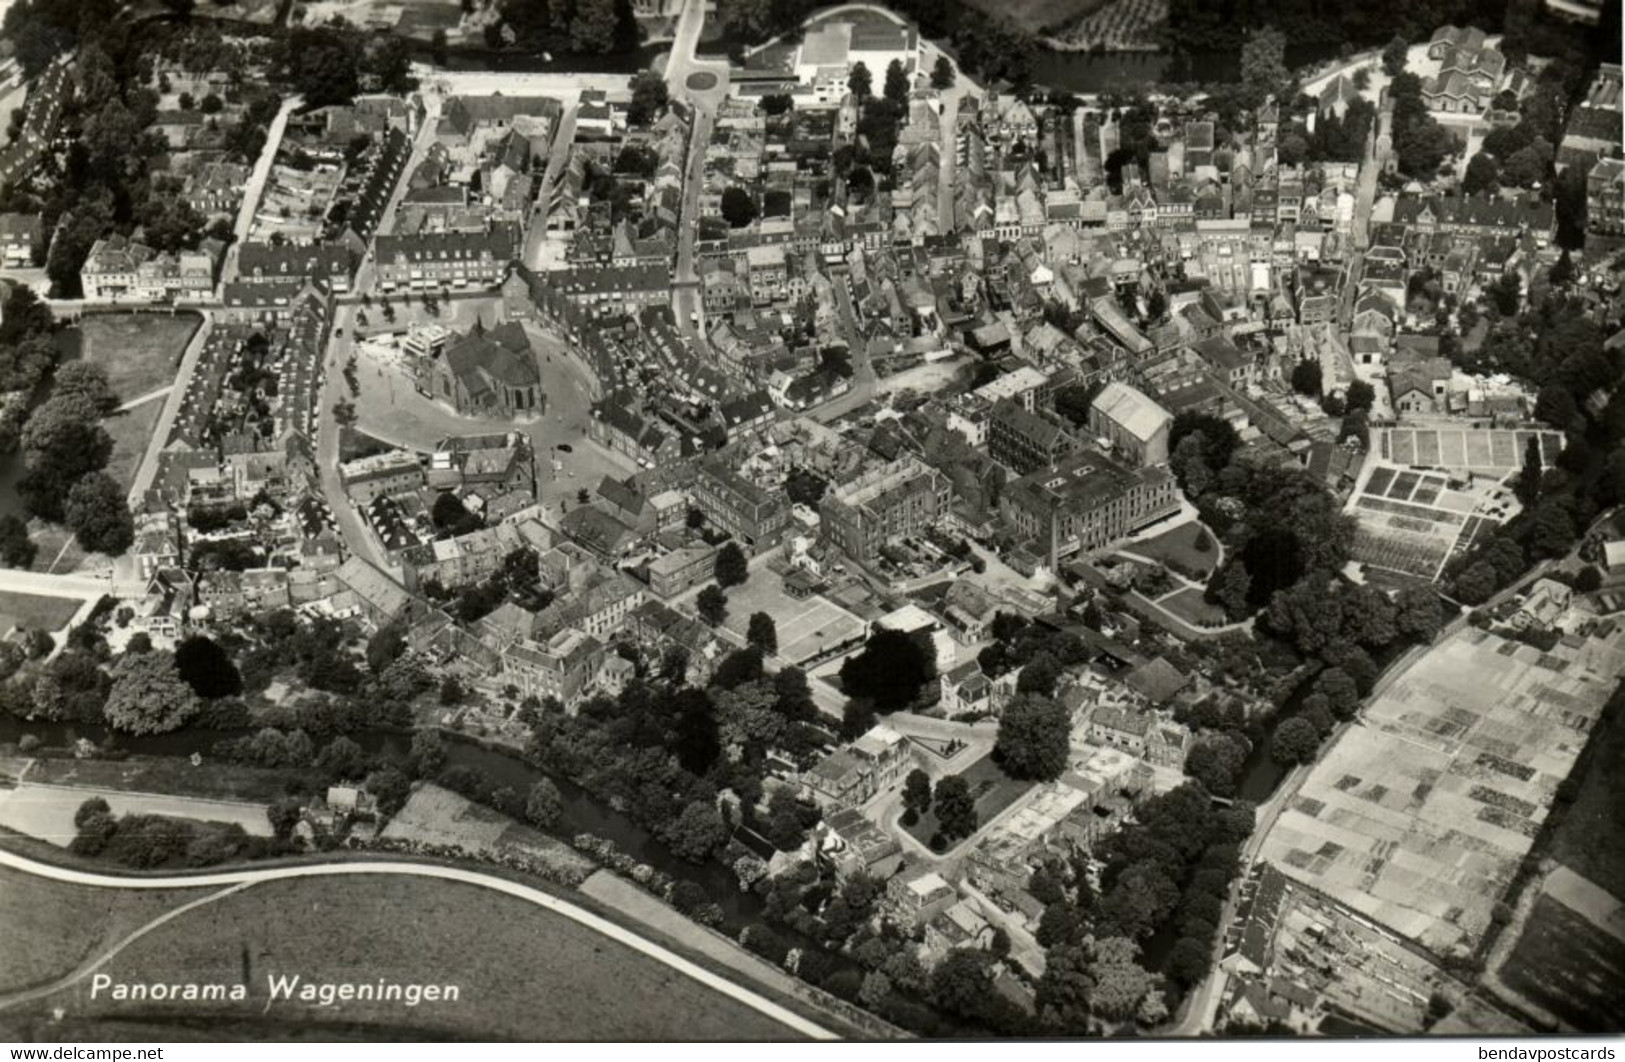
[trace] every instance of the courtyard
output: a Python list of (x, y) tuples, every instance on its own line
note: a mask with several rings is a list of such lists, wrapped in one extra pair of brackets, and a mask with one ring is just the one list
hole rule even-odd
[[(975, 803), (978, 829), (988, 824), (1029, 790), (1034, 783), (1013, 778), (1006, 773), (989, 752), (963, 770), (960, 775), (967, 783)], [(934, 806), (911, 825), (898, 824), (923, 845), (929, 846), (940, 829)], [(961, 839), (944, 848), (950, 848), (966, 840)]]

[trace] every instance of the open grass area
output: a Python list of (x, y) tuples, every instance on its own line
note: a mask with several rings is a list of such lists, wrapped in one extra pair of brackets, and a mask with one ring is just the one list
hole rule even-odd
[(1550, 896), (1541, 896), (1500, 976), (1507, 986), (1584, 1033), (1617, 1033), (1625, 1029), (1625, 942), (1598, 929), (1589, 921)]
[(0, 995), (42, 985), (69, 974), (81, 963), (172, 908), (206, 894), (207, 890), (118, 891), (53, 882), (0, 866), (0, 926), (5, 926), (5, 946), (0, 949)]
[(1203, 590), (1199, 588), (1187, 588), (1159, 601), (1162, 607), (1197, 627), (1212, 627), (1224, 625), (1229, 620), (1221, 607), (1208, 603), (1205, 599)]
[[(1162, 562), (1193, 577), (1204, 578), (1210, 575), (1220, 556), (1216, 541), (1200, 522), (1192, 520), (1179, 525), (1153, 538), (1134, 542), (1124, 548), (1129, 552)], [(1207, 546), (1205, 550), (1198, 548), (1198, 543), (1205, 541)]]
[(64, 628), (82, 605), (81, 599), (50, 596), (0, 590), (0, 631), (8, 630), (12, 627), (56, 631)]
[[(260, 884), (179, 916), (129, 946), (101, 969), (116, 982), (186, 982), (246, 985), (247, 999), (169, 1004), (91, 999), (87, 981), (58, 992), (39, 1004), (101, 1019), (245, 1020), (264, 1015), (292, 1024), (355, 1024), (414, 1030), (424, 1037), (538, 1040), (759, 1040), (787, 1038), (787, 1028), (648, 957), (554, 913), (478, 886), (401, 876), (359, 875), (352, 878), (287, 880)], [(307, 983), (433, 985), (456, 989), (456, 1001), (339, 1001), (327, 1006), (290, 999), (269, 1000), (268, 977), (295, 977)]]
[[(187, 343), (202, 321), (196, 314), (95, 314), (84, 317), (77, 330), (77, 353), (80, 358), (99, 366), (106, 372), (113, 389), (123, 401), (128, 401), (174, 382)], [(72, 344), (72, 331), (65, 333), (65, 342)], [(70, 344), (67, 354), (74, 352)]]
[(94, 788), (251, 802), (270, 802), (294, 790), (320, 793), (325, 786), (319, 770), (290, 768), (264, 769), (206, 759), (196, 766), (183, 757), (134, 757), (123, 760), (37, 758), (26, 774), (26, 780), (31, 783)]
[(113, 440), (113, 447), (105, 472), (126, 489), (131, 485), (157, 424), (164, 405), (163, 398), (156, 398), (127, 411), (117, 413), (103, 420), (103, 425)]
[[(978, 827), (985, 825), (1024, 794), (1034, 783), (1010, 778), (989, 754), (974, 762), (961, 773), (969, 785), (976, 804)], [(928, 845), (939, 828), (934, 808), (905, 829), (923, 844)]]

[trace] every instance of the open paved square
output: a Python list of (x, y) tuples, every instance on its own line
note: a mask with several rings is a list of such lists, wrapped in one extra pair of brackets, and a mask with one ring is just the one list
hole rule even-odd
[(1605, 636), (1564, 638), (1549, 654), (1471, 627), (1435, 647), (1365, 710), (1363, 720), (1326, 753), (1264, 839), (1261, 855), (1289, 874), (1438, 953), (1468, 952), (1480, 939), (1551, 807), (1557, 787), (1569, 772), (1625, 665), (1625, 629), (1611, 628)]
[(868, 626), (863, 620), (818, 594), (798, 601), (783, 590), (782, 576), (765, 565), (753, 568), (747, 582), (728, 591), (728, 614), (724, 625), (743, 639), (752, 613), (764, 612), (773, 617), (776, 625), (780, 657), (788, 663), (798, 665), (834, 647), (863, 638)]

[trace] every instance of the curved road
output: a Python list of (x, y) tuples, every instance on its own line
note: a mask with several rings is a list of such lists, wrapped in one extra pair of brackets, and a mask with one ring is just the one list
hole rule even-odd
[(536, 905), (572, 920), (665, 965), (813, 1040), (838, 1040), (836, 1033), (745, 987), (738, 985), (611, 921), (549, 893), (512, 881), (466, 869), (400, 861), (347, 863), (232, 870), (205, 874), (139, 878), (86, 872), (43, 863), (0, 849), (0, 865), (58, 882), (95, 887), (129, 889), (180, 889), (219, 886), (240, 886), (285, 879), (373, 874), (390, 874), (439, 879), (486, 888)]

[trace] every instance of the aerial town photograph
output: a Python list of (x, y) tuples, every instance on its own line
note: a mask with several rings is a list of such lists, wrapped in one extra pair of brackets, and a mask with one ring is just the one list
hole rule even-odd
[(1625, 106), (1618, 0), (0, 0), (0, 1040), (26, 1045), (248, 1043), (1162, 1040), (1173, 1050), (1238, 1049), (1235, 1039), (1590, 1037), (1625, 1033)]

